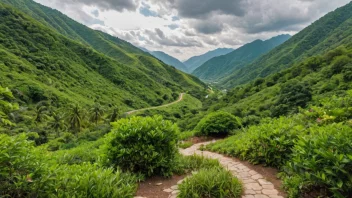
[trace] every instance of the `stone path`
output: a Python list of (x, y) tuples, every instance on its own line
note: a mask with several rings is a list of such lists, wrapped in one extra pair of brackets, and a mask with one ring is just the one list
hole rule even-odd
[[(261, 175), (255, 171), (250, 169), (239, 161), (231, 158), (226, 157), (220, 154), (214, 153), (207, 151), (199, 151), (201, 145), (207, 145), (213, 142), (206, 142), (202, 143), (196, 144), (189, 148), (180, 150), (180, 153), (186, 156), (194, 155), (194, 154), (203, 156), (205, 157), (219, 160), (220, 164), (226, 168), (235, 176), (243, 182), (244, 188), (244, 192), (242, 198), (284, 198), (281, 196), (279, 196), (279, 192), (277, 191), (272, 183), (264, 179), (262, 175)], [(164, 191), (171, 193), (170, 198), (176, 198), (178, 193), (177, 186), (174, 186), (170, 189), (165, 189), (168, 191)], [(182, 181), (178, 182), (181, 183)]]

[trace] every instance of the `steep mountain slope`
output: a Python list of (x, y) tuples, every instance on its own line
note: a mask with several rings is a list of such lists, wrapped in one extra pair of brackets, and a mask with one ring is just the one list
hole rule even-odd
[(233, 51), (235, 49), (227, 48), (220, 48), (212, 51), (210, 51), (200, 56), (196, 56), (192, 57), (183, 63), (187, 66), (189, 72), (192, 72), (207, 61), (215, 57), (227, 54)]
[(256, 60), (252, 63), (235, 72), (219, 83), (224, 87), (233, 87), (237, 85), (246, 83), (258, 77), (264, 77), (282, 70), (291, 66), (296, 62), (313, 55), (322, 54), (341, 45), (352, 46), (352, 1), (350, 3), (326, 15), (294, 36), (282, 45), (271, 51), (267, 54)]
[(232, 72), (243, 67), (258, 57), (266, 53), (281, 44), (288, 40), (292, 36), (288, 35), (280, 35), (265, 41), (257, 40), (251, 43), (245, 45), (239, 48), (228, 54), (221, 56), (213, 58), (208, 61), (199, 67), (192, 73), (196, 76), (205, 81), (212, 82), (217, 81)]
[[(7, 5), (0, 4), (0, 68), (1, 72), (0, 84), (9, 87), (14, 90), (16, 96), (26, 103), (34, 103), (44, 100), (49, 100), (58, 105), (64, 103), (92, 104), (98, 102), (107, 105), (117, 105), (122, 109), (143, 107), (170, 102), (177, 98), (179, 93), (184, 91), (197, 92), (205, 86), (196, 78), (181, 72), (167, 65), (134, 47), (126, 42), (121, 41), (123, 45), (127, 45), (130, 59), (135, 65), (130, 66), (96, 51), (88, 46), (67, 38), (23, 13)], [(112, 48), (122, 47), (111, 43)], [(101, 36), (110, 37), (105, 34), (97, 32)], [(137, 54), (132, 54), (133, 50)]]
[[(65, 36), (70, 38), (85, 45), (93, 48), (97, 51), (102, 53), (116, 60), (120, 63), (139, 70), (147, 75), (154, 80), (158, 81), (165, 76), (164, 72), (169, 72), (165, 75), (173, 75), (174, 71), (169, 69), (167, 65), (155, 59), (154, 57), (129, 43), (120, 39), (99, 31), (93, 30), (71, 19), (58, 11), (41, 5), (31, 0), (0, 0), (2, 2), (9, 4), (30, 15), (44, 25), (49, 26)], [(191, 84), (199, 84), (201, 82), (193, 77), (177, 72), (178, 74), (184, 76), (177, 79), (182, 83), (186, 82), (192, 79), (191, 81), (196, 80), (197, 82)]]
[(182, 62), (175, 58), (163, 52), (159, 51), (150, 51), (149, 53), (153, 55), (155, 57), (167, 64), (171, 66), (173, 66), (178, 69), (184, 72), (187, 72), (187, 68)]
[[(276, 117), (290, 113), (296, 113), (299, 107), (305, 108), (307, 104), (320, 105), (328, 100), (338, 101), (332, 96), (342, 97), (346, 95), (348, 91), (351, 93), (352, 85), (352, 46), (346, 48), (342, 45), (325, 54), (307, 58), (297, 63), (290, 68), (282, 70), (278, 73), (270, 75), (264, 78), (258, 79), (245, 85), (241, 85), (231, 90), (223, 97), (220, 100), (216, 99), (213, 102), (213, 106), (209, 109), (221, 109), (232, 113), (241, 117), (246, 117), (245, 122), (254, 122), (258, 121), (258, 117)], [(340, 112), (328, 112), (335, 113), (339, 116), (345, 116)], [(334, 105), (329, 108), (334, 108)]]

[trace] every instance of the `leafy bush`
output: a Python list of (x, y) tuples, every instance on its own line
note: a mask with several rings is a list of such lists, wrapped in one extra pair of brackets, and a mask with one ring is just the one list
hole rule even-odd
[(349, 197), (352, 193), (352, 183), (350, 174), (352, 171), (352, 144), (352, 130), (350, 127), (340, 124), (334, 124), (322, 127), (315, 127), (311, 129), (311, 134), (299, 138), (293, 150), (292, 157), (283, 169), (286, 175), (284, 182), (286, 188), (290, 194), (291, 197), (296, 197), (301, 194), (312, 192), (316, 193), (317, 189), (320, 189), (320, 193), (326, 192), (329, 194), (321, 194), (321, 196), (326, 197), (333, 195), (333, 197)]
[(233, 177), (230, 172), (223, 169), (224, 168), (216, 167), (218, 168), (204, 169), (200, 170), (199, 172), (184, 180), (179, 186), (180, 193), (179, 196), (181, 198), (209, 197), (210, 198), (237, 198), (241, 197), (242, 191), (242, 186), (238, 179)]
[(100, 198), (121, 197), (132, 198), (134, 195), (137, 188), (137, 180), (134, 176), (127, 174), (123, 174), (119, 171), (115, 171), (111, 168), (106, 169), (100, 168), (95, 165), (86, 163), (79, 165), (63, 165), (56, 167), (55, 166), (51, 168), (51, 174), (53, 174), (55, 178), (50, 185), (51, 190), (50, 194), (59, 197), (77, 197)]
[(287, 159), (289, 159), (291, 152), (291, 148), (294, 146), (294, 142), (300, 135), (305, 134), (305, 126), (299, 123), (300, 118), (287, 118), (284, 117), (276, 119), (269, 119), (256, 126), (250, 126), (246, 132), (237, 134), (227, 139), (208, 145), (207, 149), (214, 151), (223, 153), (238, 157), (244, 160), (248, 160), (252, 163), (257, 164), (261, 163), (272, 166), (279, 167), (285, 163)]
[(112, 168), (104, 169), (89, 163), (83, 163), (79, 165), (58, 165), (52, 158), (41, 153), (34, 148), (32, 142), (25, 140), (28, 138), (24, 135), (11, 137), (6, 135), (0, 134), (0, 197), (66, 197), (94, 197), (98, 198), (102, 197), (106, 198), (113, 197), (133, 197), (137, 187), (136, 183), (137, 177), (127, 174), (123, 174), (119, 171), (114, 171)]
[(24, 135), (20, 135), (15, 137), (11, 137), (0, 133), (0, 197), (31, 197), (35, 195), (35, 193), (41, 193), (40, 186), (44, 184), (41, 178), (44, 170), (43, 164), (38, 162), (38, 156), (32, 151), (34, 148), (33, 143), (26, 140), (28, 138)]
[(216, 167), (220, 167), (220, 164), (218, 160), (206, 158), (203, 156), (194, 155), (190, 156), (177, 155), (176, 158), (173, 169), (173, 172), (177, 174), (182, 175), (190, 172), (193, 171), (202, 169), (207, 168), (207, 169)]
[(165, 121), (161, 116), (155, 116), (153, 117), (148, 117), (144, 118), (140, 117), (133, 117), (129, 119), (123, 119), (115, 123), (112, 123), (113, 128), (111, 133), (107, 137), (107, 141), (105, 147), (106, 160), (109, 165), (113, 165), (121, 167), (124, 170), (141, 173), (147, 175), (147, 176), (156, 175), (170, 176), (172, 167), (177, 153), (177, 145), (178, 129), (177, 125), (173, 124), (169, 121)]
[(237, 118), (231, 114), (226, 112), (215, 112), (209, 114), (202, 119), (198, 124), (195, 129), (196, 133), (200, 135), (206, 135), (223, 134), (227, 134), (232, 131), (232, 130), (237, 129), (240, 127), (236, 119), (239, 119)]

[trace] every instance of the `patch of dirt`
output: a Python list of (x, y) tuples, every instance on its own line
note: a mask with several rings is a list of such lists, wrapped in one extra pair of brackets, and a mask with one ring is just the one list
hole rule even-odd
[(262, 165), (255, 165), (251, 164), (247, 161), (242, 161), (236, 158), (233, 158), (239, 161), (250, 169), (255, 171), (263, 176), (266, 180), (271, 182), (279, 192), (279, 195), (285, 197), (287, 197), (287, 195), (283, 189), (282, 188), (282, 181), (276, 177), (279, 172), (276, 168), (268, 167), (266, 167)]
[(214, 140), (224, 139), (221, 137), (208, 137), (204, 136), (200, 137), (193, 136), (195, 137), (192, 137), (186, 140), (188, 142), (192, 142), (194, 144), (203, 143), (201, 142), (206, 142)]
[(139, 183), (139, 187), (137, 191), (136, 196), (144, 197), (149, 198), (168, 198), (170, 194), (171, 193), (164, 192), (163, 190), (171, 187), (178, 184), (176, 183), (186, 177), (186, 175), (180, 176), (176, 175), (171, 178), (155, 177), (150, 178), (143, 182)]

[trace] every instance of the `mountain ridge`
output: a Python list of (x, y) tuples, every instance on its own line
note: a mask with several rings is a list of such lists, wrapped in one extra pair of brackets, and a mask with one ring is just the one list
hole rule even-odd
[(287, 34), (285, 35), (279, 35), (270, 39), (264, 41), (258, 39), (250, 43), (246, 44), (239, 48), (225, 55), (215, 57), (209, 60), (192, 72), (192, 74), (207, 82), (214, 82), (218, 81), (223, 78), (230, 73), (234, 71), (243, 67), (252, 61), (264, 54), (268, 52), (279, 45), (283, 43), (291, 37), (291, 36)]
[(223, 55), (227, 54), (233, 51), (235, 49), (229, 48), (220, 48), (213, 50), (201, 55), (195, 56), (194, 56), (183, 62), (187, 67), (189, 72), (191, 73), (200, 66), (212, 58)]

